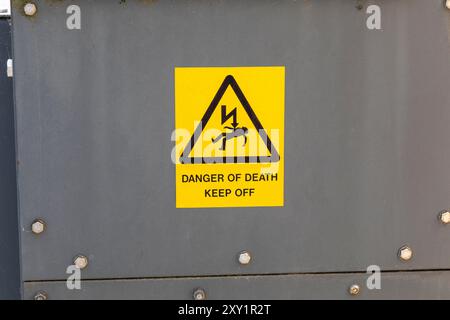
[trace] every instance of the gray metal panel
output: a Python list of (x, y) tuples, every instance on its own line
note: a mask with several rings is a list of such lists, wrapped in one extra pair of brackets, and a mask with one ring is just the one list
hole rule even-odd
[[(16, 105), (17, 111), (20, 203), (22, 232), (24, 280), (64, 279), (66, 269), (75, 254), (84, 253), (90, 257), (90, 265), (83, 275), (87, 278), (99, 278), (349, 271), (364, 270), (370, 264), (379, 264), (384, 270), (450, 268), (450, 229), (439, 224), (436, 218), (439, 211), (450, 206), (450, 143), (448, 128), (450, 117), (448, 12), (440, 0), (382, 0), (375, 2), (382, 7), (382, 31), (369, 31), (365, 26), (367, 14), (356, 9), (354, 1), (197, 0), (179, 1), (84, 1), (69, 2), (80, 4), (82, 12), (82, 31), (70, 31), (65, 28), (67, 2), (39, 2), (38, 17), (28, 19), (14, 9), (14, 43), (16, 54)], [(237, 65), (286, 65), (285, 204), (284, 208), (175, 209), (174, 167), (170, 159), (172, 144), (170, 138), (174, 125), (174, 66), (233, 66)], [(43, 217), (48, 223), (48, 232), (38, 237), (31, 235), (29, 226), (34, 217)], [(414, 250), (414, 259), (403, 264), (396, 257), (397, 249), (407, 242)], [(236, 254), (243, 249), (251, 251), (254, 259), (251, 265), (243, 267), (236, 262)]]
[(0, 18), (0, 300), (5, 299), (16, 299), (20, 298), (19, 236), (17, 211), (16, 178), (15, 144), (14, 121), (13, 92), (12, 79), (7, 76), (7, 60), (12, 58), (11, 37), (11, 29), (10, 20), (5, 18)]
[[(176, 279), (83, 281), (81, 290), (68, 290), (64, 282), (37, 282), (25, 283), (24, 299), (32, 299), (39, 290), (47, 293), (49, 299), (178, 299), (187, 300), (192, 299), (193, 292), (197, 287), (205, 290), (208, 299), (262, 299), (396, 299), (450, 299), (450, 272), (397, 272), (382, 274), (381, 290), (369, 290), (366, 286), (367, 274), (343, 274), (264, 276), (213, 278), (184, 278)], [(348, 290), (352, 284), (358, 284), (361, 288), (360, 294), (356, 297), (349, 295)]]

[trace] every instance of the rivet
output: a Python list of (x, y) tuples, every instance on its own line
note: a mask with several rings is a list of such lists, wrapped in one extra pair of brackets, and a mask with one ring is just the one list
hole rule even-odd
[(24, 5), (23, 9), (26, 16), (34, 16), (36, 14), (37, 10), (37, 8), (35, 4), (31, 2), (29, 2)]
[(194, 290), (193, 295), (194, 300), (205, 300), (206, 298), (206, 293), (203, 288), (198, 288)]
[(363, 5), (362, 0), (357, 0), (356, 7), (357, 10), (361, 10), (365, 7)]
[(79, 255), (75, 257), (73, 261), (74, 264), (77, 268), (82, 269), (86, 268), (88, 265), (88, 258), (85, 256), (83, 255)]
[(31, 226), (31, 229), (34, 234), (40, 234), (44, 232), (46, 227), (46, 226), (45, 222), (41, 219), (37, 219), (35, 220), (34, 220)]
[(350, 286), (348, 290), (350, 295), (355, 296), (359, 294), (360, 293), (360, 289), (359, 285), (355, 284), (354, 284)]
[(446, 211), (441, 212), (439, 215), (439, 219), (441, 222), (441, 223), (445, 224), (449, 224), (450, 222), (450, 212), (446, 210)]
[(406, 261), (410, 260), (412, 258), (413, 254), (413, 253), (412, 249), (408, 246), (404, 246), (400, 248), (398, 252), (398, 256), (401, 260)]
[(241, 265), (248, 265), (251, 261), (251, 256), (249, 252), (247, 251), (243, 251), (239, 253), (238, 260)]
[(34, 300), (47, 300), (48, 298), (48, 297), (47, 293), (43, 291), (41, 291), (37, 292), (34, 296)]

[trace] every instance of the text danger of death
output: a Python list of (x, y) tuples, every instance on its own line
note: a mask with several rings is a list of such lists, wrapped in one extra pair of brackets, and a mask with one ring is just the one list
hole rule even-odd
[(243, 174), (237, 173), (226, 174), (219, 173), (215, 174), (183, 174), (181, 177), (181, 183), (209, 183), (232, 182), (268, 182), (277, 181), (278, 177), (277, 173), (247, 173)]

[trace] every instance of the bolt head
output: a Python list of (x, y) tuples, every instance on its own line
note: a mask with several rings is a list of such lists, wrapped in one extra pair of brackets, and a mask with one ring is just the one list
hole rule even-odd
[(409, 261), (412, 257), (413, 256), (413, 252), (411, 248), (407, 246), (404, 246), (400, 248), (398, 252), (398, 256), (401, 260), (405, 261)]
[(34, 300), (47, 300), (48, 298), (48, 297), (47, 293), (43, 291), (40, 291), (36, 293), (34, 297)]
[(348, 290), (350, 295), (355, 296), (359, 294), (360, 293), (360, 289), (359, 285), (355, 284), (354, 284), (350, 286)]
[(37, 10), (37, 8), (35, 4), (31, 2), (29, 2), (24, 5), (23, 9), (26, 16), (34, 16), (36, 14)]
[(247, 251), (243, 251), (239, 253), (239, 255), (238, 260), (241, 265), (248, 265), (251, 261), (251, 256), (249, 252)]
[(45, 230), (45, 223), (44, 221), (40, 219), (35, 219), (37, 220), (34, 220), (31, 226), (31, 229), (34, 234), (40, 234), (44, 232)]
[[(443, 211), (445, 212), (441, 212), (439, 216), (440, 221), (444, 224), (449, 224), (450, 222), (450, 212), (448, 211)], [(449, 1), (450, 3), (450, 0)]]
[(75, 257), (73, 261), (74, 264), (77, 268), (82, 269), (86, 268), (88, 265), (88, 258), (85, 256), (83, 255), (79, 255)]
[(206, 298), (206, 293), (203, 289), (199, 288), (198, 288), (194, 290), (193, 296), (194, 300), (205, 300)]

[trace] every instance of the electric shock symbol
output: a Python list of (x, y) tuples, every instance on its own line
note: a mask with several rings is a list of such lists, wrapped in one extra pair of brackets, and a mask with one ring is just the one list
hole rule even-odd
[[(236, 81), (232, 75), (227, 75), (224, 80), (206, 111), (199, 124), (196, 128), (190, 140), (184, 149), (180, 157), (180, 164), (229, 163), (271, 163), (280, 161), (280, 155), (272, 143), (265, 130)], [(244, 156), (202, 157), (189, 156), (199, 138), (211, 117), (217, 108), (228, 87), (232, 89), (252, 123), (254, 128), (265, 145), (270, 155)], [(226, 142), (232, 139), (240, 137), (244, 137), (244, 147), (247, 143), (247, 135), (249, 130), (246, 126), (239, 127), (237, 112), (237, 108), (232, 109), (228, 114), (226, 105), (221, 105), (221, 124), (224, 125), (228, 120), (232, 119), (231, 126), (224, 126), (225, 131), (216, 137), (211, 138), (212, 143), (221, 143), (220, 151), (226, 150)]]
[(244, 137), (244, 142), (243, 146), (245, 146), (247, 142), (247, 138), (248, 128), (246, 127), (238, 127), (237, 118), (237, 108), (234, 108), (228, 115), (226, 112), (226, 105), (222, 105), (221, 122), (222, 126), (228, 119), (233, 118), (233, 122), (231, 123), (232, 127), (224, 126), (224, 129), (228, 129), (232, 132), (224, 132), (216, 138), (211, 139), (214, 144), (222, 140), (222, 146), (218, 150), (226, 150), (226, 143), (228, 140), (242, 136)]
[(223, 125), (226, 121), (232, 117), (233, 119), (232, 125), (234, 128), (237, 127), (238, 123), (237, 122), (237, 108), (234, 108), (228, 115), (226, 112), (226, 105), (222, 105), (221, 114), (221, 124)]

